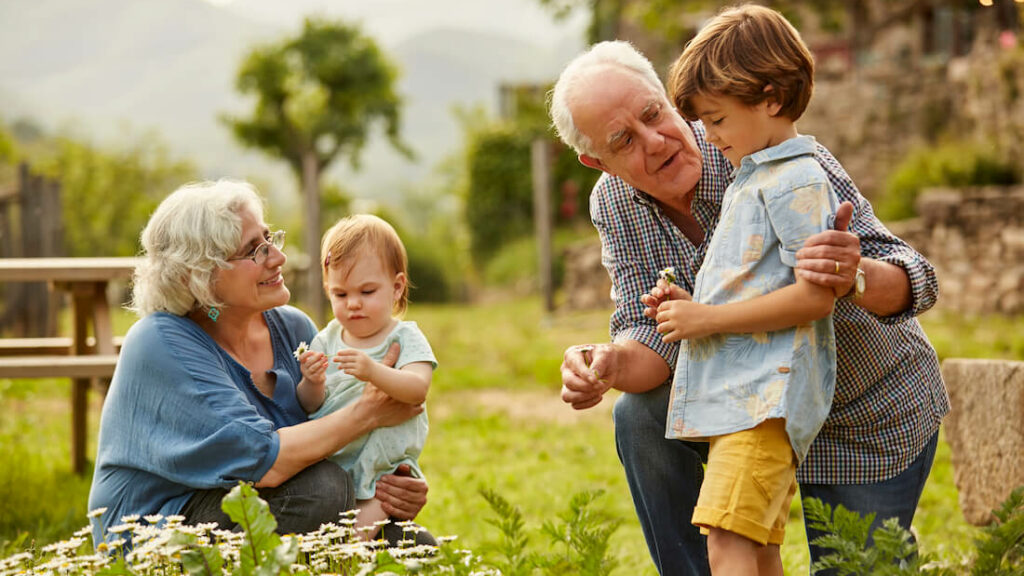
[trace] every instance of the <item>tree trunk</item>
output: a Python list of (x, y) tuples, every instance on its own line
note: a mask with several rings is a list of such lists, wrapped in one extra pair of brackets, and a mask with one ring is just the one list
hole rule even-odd
[(321, 276), (320, 255), (320, 206), (319, 173), (318, 162), (315, 151), (309, 150), (303, 155), (302, 168), (302, 191), (305, 207), (305, 248), (308, 255), (308, 264), (306, 274), (306, 290), (305, 299), (308, 312), (318, 326), (323, 325), (324, 321), (324, 300)]

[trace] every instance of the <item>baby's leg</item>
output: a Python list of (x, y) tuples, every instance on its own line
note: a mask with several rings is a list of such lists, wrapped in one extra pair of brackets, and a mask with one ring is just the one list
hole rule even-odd
[(380, 501), (375, 498), (361, 500), (357, 500), (356, 506), (358, 510), (356, 518), (356, 528), (357, 532), (364, 541), (374, 540), (380, 532), (381, 526), (375, 523), (388, 520), (389, 516), (383, 509)]

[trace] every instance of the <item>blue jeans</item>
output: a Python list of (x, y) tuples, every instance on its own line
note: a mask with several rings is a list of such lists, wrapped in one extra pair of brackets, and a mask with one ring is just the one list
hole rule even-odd
[[(671, 440), (664, 438), (670, 383), (643, 394), (623, 394), (615, 404), (614, 411), (617, 451), (624, 468), (636, 511), (652, 558), (660, 574), (664, 576), (704, 576), (710, 574), (705, 540), (691, 521), (703, 477), (703, 464), (707, 456), (707, 444)], [(911, 466), (893, 479), (873, 484), (855, 485), (800, 485), (801, 497), (815, 496), (834, 506), (838, 504), (861, 513), (877, 512), (876, 522), (880, 524), (882, 519), (895, 516), (905, 528), (909, 527), (932, 462), (937, 441), (937, 433)], [(811, 561), (816, 561), (818, 549), (811, 547)]]
[[(871, 533), (882, 525), (883, 520), (896, 517), (903, 528), (909, 530), (922, 492), (933, 463), (938, 440), (937, 432), (908, 468), (893, 478), (878, 483), (850, 485), (800, 484), (801, 498), (815, 497), (834, 508), (840, 504), (845, 508), (864, 516), (870, 513), (876, 514), (870, 528)], [(823, 555), (831, 552), (810, 544), (811, 563)], [(805, 529), (809, 543), (823, 534), (806, 526), (805, 521)], [(819, 571), (816, 576), (832, 576), (833, 571)], [(873, 533), (869, 538), (869, 544), (873, 543)]]

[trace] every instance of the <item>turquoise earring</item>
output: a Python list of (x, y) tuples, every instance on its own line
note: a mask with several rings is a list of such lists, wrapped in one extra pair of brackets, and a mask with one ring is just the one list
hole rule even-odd
[(220, 310), (215, 307), (211, 306), (208, 311), (207, 315), (212, 321), (216, 323), (220, 314)]

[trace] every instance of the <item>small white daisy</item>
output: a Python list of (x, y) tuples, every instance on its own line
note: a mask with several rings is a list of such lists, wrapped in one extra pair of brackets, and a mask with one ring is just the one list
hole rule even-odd
[(300, 359), (301, 355), (308, 351), (308, 346), (306, 342), (302, 341), (294, 351), (293, 356), (298, 360)]

